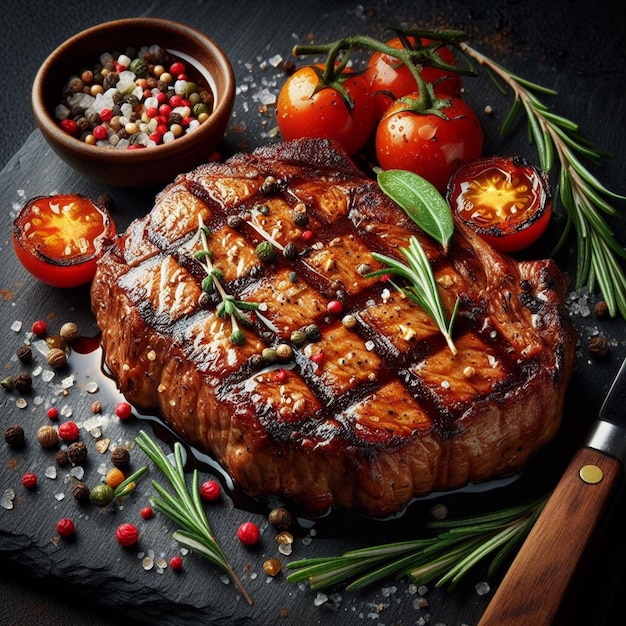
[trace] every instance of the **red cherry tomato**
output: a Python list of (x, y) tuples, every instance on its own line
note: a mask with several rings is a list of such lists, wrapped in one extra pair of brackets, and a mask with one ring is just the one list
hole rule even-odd
[[(398, 98), (416, 92), (418, 88), (415, 80), (406, 65), (389, 55), (376, 51), (371, 57), (364, 73), (370, 92), (374, 95), (379, 116), (380, 118), (387, 108)], [(445, 97), (458, 96), (461, 90), (461, 77), (459, 73), (430, 66), (424, 66), (419, 75), (427, 82), (433, 84), (435, 95), (441, 98)], [(448, 47), (442, 47), (437, 50), (437, 54), (446, 64), (456, 65), (456, 59), (453, 52)], [(403, 42), (397, 37), (385, 42), (388, 46), (399, 49), (403, 48)], [(424, 46), (428, 45), (432, 40), (424, 38), (420, 40)], [(412, 37), (408, 37), (409, 42), (413, 45), (416, 40)]]
[(75, 287), (90, 282), (95, 274), (97, 260), (102, 253), (105, 243), (115, 235), (115, 226), (107, 210), (89, 198), (79, 195), (55, 195), (34, 198), (25, 205), (13, 223), (13, 243), (16, 255), (27, 271), (43, 282), (58, 287)]
[(418, 98), (417, 94), (412, 94), (401, 100), (394, 102), (387, 110), (378, 125), (375, 138), (376, 154), (379, 165), (385, 170), (390, 169), (408, 170), (422, 176), (443, 193), (452, 173), (462, 164), (480, 157), (483, 145), (483, 131), (479, 120), (466, 102), (457, 97), (453, 97), (439, 111), (440, 115), (433, 113), (417, 113), (406, 109), (407, 103), (416, 102)]
[(450, 180), (447, 195), (448, 202), (453, 212), (464, 222), (497, 250), (503, 252), (516, 252), (530, 245), (542, 235), (551, 219), (552, 209), (552, 198), (547, 175), (521, 157), (489, 157), (466, 164), (457, 170)]
[(338, 90), (331, 86), (320, 86), (321, 74), (324, 66), (306, 66), (299, 69), (287, 79), (280, 91), (277, 101), (277, 119), (279, 130), (284, 140), (291, 140), (306, 137), (333, 139), (339, 142), (349, 155), (354, 155), (364, 146), (374, 131), (377, 117), (373, 99), (370, 95), (364, 77), (349, 70), (344, 70), (338, 80), (352, 102), (351, 106)]

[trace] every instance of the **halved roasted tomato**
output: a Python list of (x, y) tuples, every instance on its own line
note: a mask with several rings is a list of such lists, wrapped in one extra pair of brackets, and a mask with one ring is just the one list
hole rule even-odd
[(497, 156), (479, 159), (463, 165), (452, 175), (447, 188), (446, 198), (453, 212), (465, 223), (500, 252), (516, 252), (530, 245), (543, 234), (550, 220), (552, 212), (552, 196), (547, 175), (524, 158), (515, 156), (510, 157)]
[(88, 283), (93, 279), (96, 269), (96, 262), (101, 255), (106, 242), (112, 239), (116, 231), (114, 223), (107, 209), (95, 200), (76, 194), (37, 197), (27, 202), (13, 223), (13, 243), (16, 255), (27, 271), (40, 280), (55, 287), (74, 287)]

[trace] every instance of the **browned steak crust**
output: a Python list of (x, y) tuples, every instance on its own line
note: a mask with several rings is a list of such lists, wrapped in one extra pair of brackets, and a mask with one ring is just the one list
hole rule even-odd
[[(152, 213), (132, 224), (101, 260), (92, 288), (93, 309), (101, 331), (106, 363), (129, 401), (143, 411), (158, 411), (182, 439), (213, 454), (240, 487), (253, 496), (277, 495), (293, 502), (312, 515), (332, 507), (355, 508), (377, 517), (396, 512), (414, 497), (518, 471), (559, 429), (564, 395), (573, 364), (575, 336), (564, 309), (565, 278), (550, 259), (521, 263), (500, 255), (459, 223), (447, 256), (329, 141), (305, 140), (265, 147), (182, 175), (158, 196)], [(396, 256), (412, 234), (417, 235), (431, 260), (448, 312), (461, 299), (454, 337), (459, 353), (454, 357), (433, 322), (420, 308), (378, 279), (364, 277), (363, 267), (379, 268), (370, 251)], [(201, 281), (206, 274), (192, 253), (199, 250), (198, 215), (210, 230), (208, 243), (226, 293), (242, 301), (264, 303), (242, 345), (231, 344), (231, 318), (216, 314), (220, 298), (201, 298)], [(280, 254), (270, 263), (261, 263), (254, 249), (269, 235), (280, 250), (294, 243), (298, 256)], [(264, 348), (290, 344), (293, 358), (259, 369), (258, 359)], [(318, 340), (292, 345), (292, 333), (314, 323), (322, 333)], [(326, 304), (333, 299), (343, 303), (343, 314), (328, 313)], [(346, 313), (357, 319), (353, 328), (341, 322)], [(244, 218), (240, 225), (227, 221), (232, 214)]]

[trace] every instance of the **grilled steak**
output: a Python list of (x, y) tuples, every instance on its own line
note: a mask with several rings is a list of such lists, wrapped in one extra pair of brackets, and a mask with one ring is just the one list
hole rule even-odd
[[(182, 175), (157, 196), (152, 213), (132, 223), (101, 260), (92, 287), (92, 304), (102, 336), (105, 361), (125, 396), (141, 411), (157, 411), (182, 439), (210, 453), (227, 470), (236, 485), (255, 497), (277, 495), (315, 516), (333, 507), (357, 509), (377, 517), (400, 511), (413, 497), (517, 472), (559, 429), (565, 390), (573, 364), (575, 336), (564, 309), (565, 278), (550, 259), (522, 263), (500, 255), (458, 222), (447, 256), (330, 141), (304, 140), (268, 146)], [(402, 259), (399, 249), (415, 234), (430, 257), (447, 312), (460, 300), (453, 338), (459, 353), (453, 355), (431, 317), (389, 284), (366, 274), (382, 267), (371, 255), (372, 250)], [(249, 328), (229, 315), (258, 304)], [(273, 260), (256, 246), (270, 241), (277, 254)]]

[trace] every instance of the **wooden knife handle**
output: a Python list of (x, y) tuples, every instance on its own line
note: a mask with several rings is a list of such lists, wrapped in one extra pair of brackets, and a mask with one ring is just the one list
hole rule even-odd
[(574, 587), (576, 576), (587, 555), (596, 532), (602, 526), (620, 484), (622, 466), (618, 460), (590, 448), (583, 448), (577, 451), (489, 604), (478, 626), (553, 626), (565, 618), (566, 609), (565, 600)]

